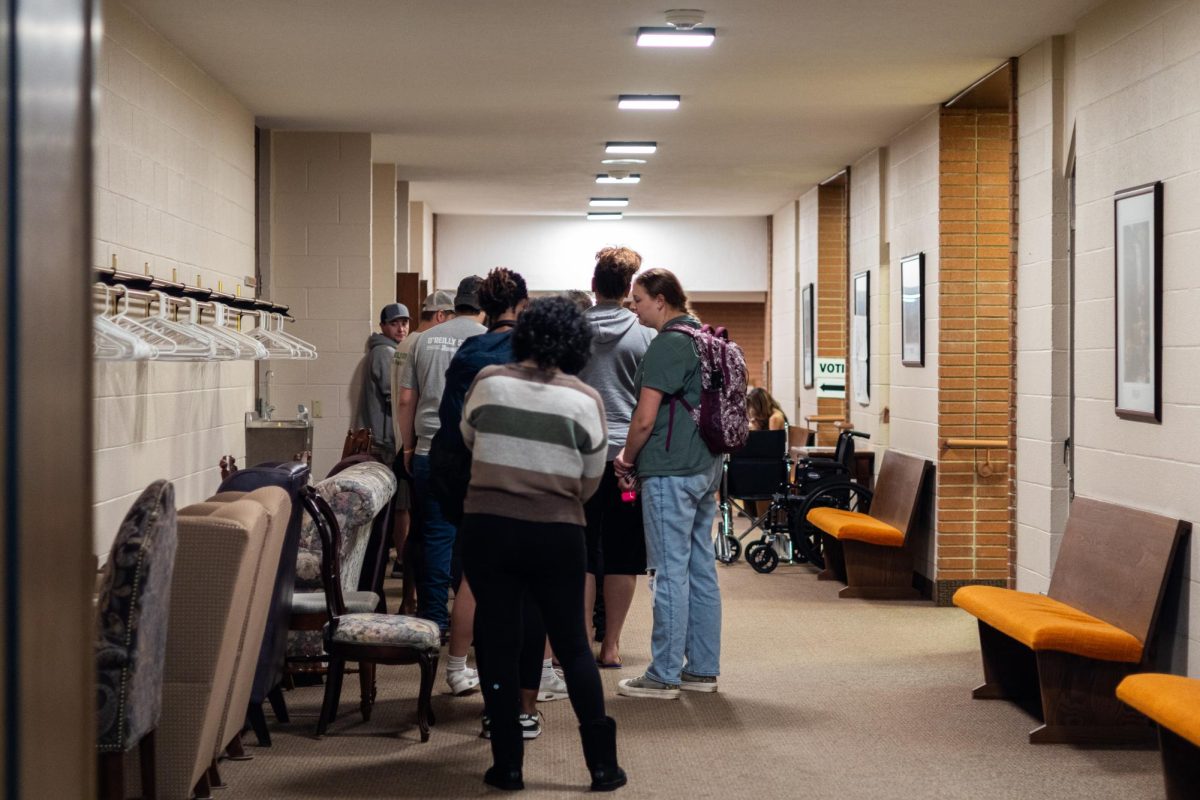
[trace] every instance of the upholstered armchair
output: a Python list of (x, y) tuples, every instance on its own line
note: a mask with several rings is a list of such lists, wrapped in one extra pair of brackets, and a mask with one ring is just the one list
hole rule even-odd
[(162, 479), (146, 488), (126, 515), (114, 541), (101, 579), (95, 649), (97, 677), (97, 738), (100, 798), (125, 798), (124, 753), (138, 744), (143, 798), (156, 798), (154, 734), (161, 716), (163, 679), (171, 588), (177, 544), (177, 527), (173, 485)]

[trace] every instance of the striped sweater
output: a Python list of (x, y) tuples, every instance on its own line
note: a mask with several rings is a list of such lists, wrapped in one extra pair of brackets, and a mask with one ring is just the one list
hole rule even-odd
[(605, 467), (607, 445), (603, 403), (597, 392), (577, 378), (560, 373), (550, 374), (516, 364), (488, 366), (479, 373), (466, 398), (460, 426), (466, 446), (473, 451), (471, 478), (464, 506), (464, 513), (485, 513), (538, 522), (586, 524), (582, 504), (596, 491)]

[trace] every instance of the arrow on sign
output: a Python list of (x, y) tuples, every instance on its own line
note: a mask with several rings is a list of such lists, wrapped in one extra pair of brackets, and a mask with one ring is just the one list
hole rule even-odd
[(845, 391), (845, 383), (842, 384), (820, 384), (818, 388), (823, 391)]

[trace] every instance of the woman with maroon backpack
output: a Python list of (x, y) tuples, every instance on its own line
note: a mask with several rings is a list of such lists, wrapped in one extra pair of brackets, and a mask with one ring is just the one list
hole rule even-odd
[(614, 471), (630, 489), (636, 477), (640, 485), (653, 606), (652, 661), (642, 676), (621, 681), (617, 691), (625, 696), (677, 699), (680, 691), (717, 692), (721, 628), (721, 601), (712, 549), (711, 527), (716, 509), (715, 493), (720, 479), (721, 459), (709, 446), (690, 410), (700, 410), (705, 381), (700, 356), (699, 320), (689, 311), (687, 297), (675, 275), (666, 269), (650, 269), (637, 276), (632, 287), (633, 310), (642, 324), (660, 332), (650, 344), (636, 375), (637, 399), (624, 448), (614, 459)]

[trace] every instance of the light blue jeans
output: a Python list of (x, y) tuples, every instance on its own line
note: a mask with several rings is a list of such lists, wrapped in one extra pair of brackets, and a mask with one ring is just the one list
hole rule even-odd
[(666, 684), (679, 684), (683, 670), (695, 676), (717, 676), (719, 672), (721, 625), (721, 602), (711, 533), (716, 507), (715, 493), (720, 479), (720, 460), (715, 458), (713, 466), (701, 473), (685, 476), (649, 476), (641, 479), (644, 524), (647, 548), (647, 566), (652, 572), (653, 625), (650, 664), (646, 671), (648, 677)]

